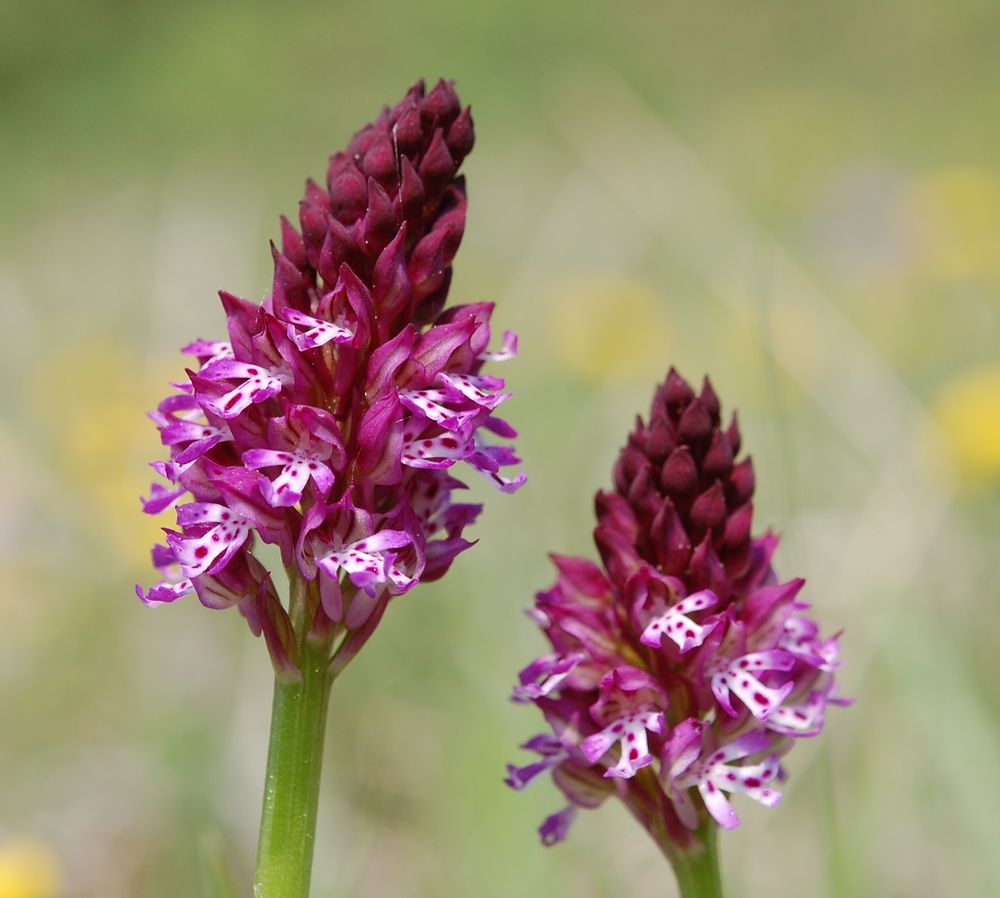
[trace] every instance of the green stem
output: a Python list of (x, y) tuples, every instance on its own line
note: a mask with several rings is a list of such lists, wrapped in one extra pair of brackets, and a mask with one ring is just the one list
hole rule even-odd
[(331, 636), (314, 643), (300, 635), (308, 631), (305, 588), (293, 577), (291, 585), (290, 613), (298, 640), (298, 659), (302, 682), (291, 683), (275, 680), (270, 738), (253, 898), (308, 898), (309, 893), (328, 702), (332, 678), (329, 673)]
[(685, 850), (671, 852), (670, 857), (680, 889), (680, 898), (723, 898), (717, 840), (718, 828), (715, 824), (709, 823), (700, 829), (698, 842)]

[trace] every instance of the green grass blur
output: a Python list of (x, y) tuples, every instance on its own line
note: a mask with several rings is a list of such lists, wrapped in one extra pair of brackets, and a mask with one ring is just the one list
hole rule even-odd
[(159, 439), (144, 415), (182, 370), (181, 343), (223, 334), (219, 287), (259, 300), (269, 286), (269, 240), (282, 213), (294, 216), (305, 175), (323, 176), (326, 157), (418, 77), (452, 77), (475, 113), (479, 145), (466, 163), (471, 211), (452, 301), (495, 299), (497, 324), (520, 332), (522, 356), (503, 370), (516, 394), (508, 407), (531, 480), (514, 498), (489, 494), (476, 548), (461, 557), (448, 578), (399, 599), (369, 646), (334, 689), (315, 872), (316, 898), (665, 898), (675, 887), (654, 849), (619, 807), (581, 815), (565, 845), (543, 850), (534, 829), (561, 801), (548, 783), (516, 795), (501, 785), (504, 765), (540, 724), (534, 712), (506, 701), (514, 675), (543, 645), (521, 611), (552, 578), (545, 552), (590, 552), (591, 503), (631, 422), (671, 363), (692, 379), (710, 372), (726, 409), (737, 408), (758, 470), (757, 523), (783, 532), (779, 570), (808, 577), (807, 595), (826, 630), (845, 629), (842, 692), (858, 698), (853, 710), (830, 713), (826, 735), (793, 751), (785, 803), (774, 812), (743, 802), (744, 827), (722, 841), (730, 895), (748, 897), (1000, 895), (1000, 620), (996, 614), (1000, 492), (1000, 12), (980, 0), (863, 3), (484, 2), (236, 4), (2, 0), (0, 13), (0, 583), (0, 898), (197, 896), (199, 856), (223, 854), (246, 895), (253, 862), (270, 701), (269, 662), (236, 613), (207, 612), (192, 599), (149, 612), (133, 597), (158, 527), (138, 513)]

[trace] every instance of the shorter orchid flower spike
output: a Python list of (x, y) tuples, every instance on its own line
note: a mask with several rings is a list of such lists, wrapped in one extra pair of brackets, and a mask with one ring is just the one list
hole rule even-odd
[(704, 854), (705, 832), (714, 827), (735, 828), (740, 820), (728, 797), (739, 793), (769, 808), (779, 803), (785, 773), (779, 759), (798, 739), (820, 734), (828, 706), (847, 703), (834, 695), (834, 673), (840, 665), (838, 636), (823, 638), (799, 596), (804, 580), (779, 581), (772, 562), (778, 539), (772, 534), (752, 535), (754, 472), (749, 456), (739, 460), (742, 438), (735, 418), (723, 426), (718, 398), (707, 378), (698, 393), (673, 370), (655, 393), (648, 422), (639, 419), (613, 470), (614, 491), (597, 493), (594, 538), (602, 563), (553, 555), (559, 573), (554, 587), (539, 593), (530, 615), (548, 639), (547, 652), (522, 670), (513, 700), (538, 705), (551, 729), (524, 744), (541, 757), (525, 767), (509, 767), (507, 783), (517, 790), (548, 771), (570, 803), (544, 822), (540, 835), (546, 845), (564, 838), (579, 809), (596, 807), (611, 793), (622, 799), (670, 858)]

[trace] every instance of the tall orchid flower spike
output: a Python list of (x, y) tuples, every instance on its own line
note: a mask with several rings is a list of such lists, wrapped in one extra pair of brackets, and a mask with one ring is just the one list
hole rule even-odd
[(672, 863), (684, 898), (715, 898), (722, 895), (716, 844), (718, 828), (733, 829), (741, 822), (728, 797), (740, 793), (769, 808), (779, 804), (785, 773), (779, 760), (799, 738), (820, 734), (827, 706), (849, 704), (834, 695), (834, 672), (840, 665), (838, 636), (823, 638), (798, 596), (804, 580), (780, 581), (771, 563), (778, 541), (772, 533), (752, 536), (753, 467), (749, 457), (737, 461), (742, 440), (735, 417), (727, 427), (722, 426), (719, 402), (707, 378), (698, 394), (673, 369), (655, 393), (648, 423), (640, 419), (614, 466), (614, 491), (597, 493), (595, 541), (602, 563), (553, 555), (559, 576), (553, 588), (539, 593), (529, 615), (542, 629), (552, 649), (521, 671), (513, 700), (538, 705), (551, 729), (521, 746), (541, 756), (524, 767), (509, 766), (507, 784), (518, 790), (548, 771), (569, 803), (544, 821), (539, 834), (547, 846), (563, 839), (580, 808), (595, 808), (611, 794), (620, 798)]
[[(392, 598), (444, 574), (458, 555), (473, 544), (462, 535), (481, 507), (453, 499), (466, 486), (455, 476), (464, 465), (509, 493), (523, 485), (526, 476), (502, 471), (520, 462), (506, 441), (517, 434), (497, 413), (508, 396), (502, 379), (484, 372), (484, 366), (514, 357), (517, 338), (509, 332), (493, 340), (491, 303), (445, 306), (456, 252), (464, 234), (466, 189), (458, 170), (474, 143), (473, 121), (449, 82), (441, 81), (428, 92), (421, 81), (330, 158), (324, 186), (308, 181), (297, 228), (282, 218), (280, 248), (273, 246), (274, 286), (260, 305), (221, 293), (229, 340), (196, 340), (181, 350), (191, 359), (187, 376), (151, 415), (169, 455), (152, 466), (167, 482), (154, 484), (143, 510), (156, 515), (176, 505), (176, 523), (152, 554), (163, 579), (137, 594), (147, 606), (163, 605), (193, 592), (209, 608), (237, 607), (255, 635), (263, 635), (277, 675), (255, 890), (255, 898), (300, 898), (308, 894), (324, 724), (330, 683), (371, 637)], [(283, 601), (255, 552), (260, 543), (276, 546), (288, 576), (290, 595)]]

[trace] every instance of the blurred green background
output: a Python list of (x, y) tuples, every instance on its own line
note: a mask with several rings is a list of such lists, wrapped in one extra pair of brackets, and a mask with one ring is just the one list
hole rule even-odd
[(498, 325), (519, 331), (523, 355), (502, 370), (517, 394), (508, 407), (531, 480), (517, 496), (489, 495), (478, 547), (459, 558), (450, 577), (398, 600), (367, 649), (334, 689), (314, 882), (316, 898), (511, 898), (661, 898), (675, 893), (671, 874), (621, 808), (581, 815), (565, 845), (543, 850), (534, 829), (562, 801), (547, 782), (519, 795), (502, 786), (503, 766), (539, 727), (537, 713), (506, 701), (516, 671), (543, 647), (521, 610), (552, 578), (546, 551), (590, 552), (591, 503), (630, 424), (671, 362), (692, 379), (710, 371), (726, 409), (738, 408), (758, 473), (758, 526), (781, 530), (780, 571), (809, 578), (808, 597), (825, 629), (845, 631), (842, 691), (858, 698), (853, 710), (831, 713), (825, 736), (792, 752), (786, 801), (774, 812), (743, 802), (744, 827), (724, 839), (725, 874), (733, 897), (1000, 895), (1000, 620), (996, 617), (1000, 468), (1000, 13), (992, 2), (781, 3), (561, 2), (247, 4), (4, 0), (0, 5), (0, 496), (0, 898), (197, 896), (199, 855), (223, 854), (249, 893), (272, 686), (266, 653), (235, 613), (207, 612), (192, 599), (150, 612), (133, 597), (133, 583), (151, 580), (147, 552), (159, 526), (138, 513), (159, 439), (144, 415), (182, 370), (181, 343), (223, 334), (219, 287), (259, 300), (270, 284), (268, 244), (282, 212), (294, 216), (305, 175), (323, 176), (326, 157), (418, 77), (452, 77), (475, 113), (479, 145), (465, 165), (472, 205), (452, 301), (495, 299)]

